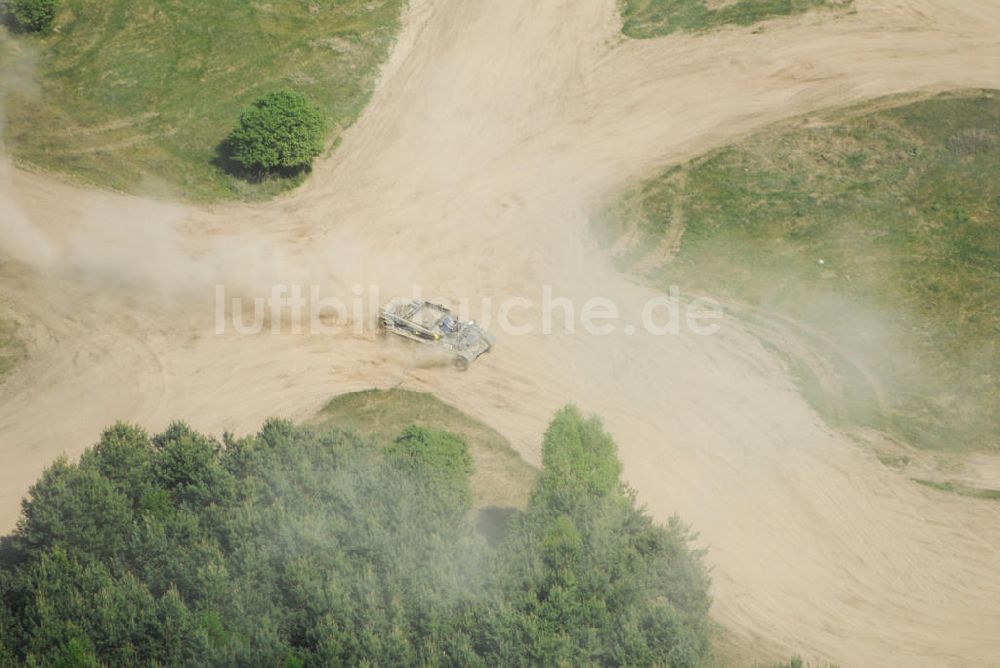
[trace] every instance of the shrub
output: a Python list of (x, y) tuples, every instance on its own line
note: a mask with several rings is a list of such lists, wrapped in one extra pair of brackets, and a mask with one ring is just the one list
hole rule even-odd
[(309, 167), (313, 159), (322, 152), (325, 127), (325, 121), (319, 108), (312, 104), (301, 94), (288, 91), (279, 91), (262, 97), (249, 107), (243, 110), (237, 126), (228, 138), (231, 159), (247, 170), (258, 175), (274, 171), (293, 171)]
[(19, 27), (27, 31), (47, 33), (51, 31), (59, 6), (59, 0), (13, 0), (10, 6), (13, 16)]

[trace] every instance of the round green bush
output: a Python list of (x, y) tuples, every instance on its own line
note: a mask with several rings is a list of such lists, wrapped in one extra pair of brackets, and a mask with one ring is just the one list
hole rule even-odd
[(230, 158), (247, 170), (259, 174), (276, 171), (291, 171), (307, 167), (323, 150), (326, 124), (321, 110), (309, 102), (302, 94), (288, 91), (279, 91), (262, 97), (242, 112), (237, 126), (229, 136)]
[(26, 31), (47, 33), (51, 31), (59, 6), (59, 0), (13, 0), (10, 5), (13, 16), (18, 26)]

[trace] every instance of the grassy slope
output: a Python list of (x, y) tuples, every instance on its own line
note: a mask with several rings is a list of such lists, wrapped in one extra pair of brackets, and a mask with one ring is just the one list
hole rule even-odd
[(16, 325), (9, 321), (0, 319), (0, 380), (24, 359), (26, 352), (23, 342), (18, 339), (16, 335)]
[(974, 487), (953, 481), (947, 481), (943, 482), (924, 479), (914, 478), (914, 482), (937, 490), (970, 497), (991, 500), (1000, 500), (1000, 490)]
[(827, 7), (840, 7), (850, 4), (851, 0), (736, 0), (732, 2), (705, 0), (619, 0), (623, 23), (622, 33), (632, 38), (649, 38), (667, 35), (678, 30), (691, 31), (705, 30), (725, 25), (749, 25), (768, 18), (801, 13), (814, 8)]
[(413, 424), (445, 430), (460, 434), (467, 440), (475, 466), (472, 482), (476, 508), (524, 508), (539, 472), (523, 460), (510, 446), (505, 438), (489, 427), (469, 417), (430, 394), (401, 390), (369, 390), (341, 395), (331, 400), (316, 417), (319, 423), (354, 429), (381, 442), (389, 442), (406, 427)]
[[(656, 282), (702, 290), (795, 318), (832, 345), (824, 352), (845, 381), (842, 393), (831, 395), (809, 376), (807, 365), (791, 360), (815, 406), (836, 424), (875, 426), (920, 447), (954, 450), (1000, 448), (1000, 425), (996, 419), (1000, 372), (995, 346), (1000, 327), (1000, 180), (1000, 93), (986, 91), (944, 95), (919, 102), (884, 101), (765, 132), (683, 166), (675, 167), (635, 189), (610, 223), (612, 237), (630, 228), (641, 239), (623, 259), (629, 265), (655, 245), (671, 222), (686, 226), (680, 251), (675, 259), (650, 273)], [(869, 369), (882, 387), (883, 405), (878, 406), (872, 386), (856, 379), (858, 367)]]
[(336, 134), (354, 121), (370, 96), (377, 72), (397, 32), (403, 0), (271, 0), (267, 3), (237, 0), (64, 0), (55, 34), (42, 39), (41, 92), (30, 101), (20, 97), (9, 111), (8, 147), (19, 161), (65, 173), (86, 182), (128, 191), (161, 189), (197, 199), (265, 197), (288, 187), (289, 182), (278, 180), (252, 185), (228, 175), (216, 167), (217, 147), (235, 124), (241, 108), (263, 94), (285, 87), (303, 92), (326, 111)]

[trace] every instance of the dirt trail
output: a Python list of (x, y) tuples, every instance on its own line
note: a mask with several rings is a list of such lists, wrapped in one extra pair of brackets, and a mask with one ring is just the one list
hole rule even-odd
[(26, 217), (45, 238), (45, 252), (17, 254), (38, 260), (35, 270), (10, 260), (0, 265), (2, 299), (25, 324), (33, 357), (0, 389), (0, 530), (14, 525), (19, 497), (54, 455), (76, 453), (114, 419), (129, 419), (156, 429), (177, 416), (211, 432), (252, 430), (264, 415), (306, 416), (332, 394), (375, 385), (428, 390), (501, 430), (531, 462), (551, 412), (569, 400), (601, 415), (619, 443), (628, 478), (658, 518), (676, 511), (702, 531), (714, 568), (715, 616), (742, 637), (844, 666), (999, 665), (1000, 656), (1000, 506), (926, 491), (895, 474), (845, 438), (827, 429), (796, 392), (779, 361), (732, 319), (714, 336), (625, 334), (500, 336), (497, 351), (464, 374), (416, 363), (405, 348), (346, 333), (337, 336), (213, 334), (213, 285), (224, 282), (232, 292), (265, 296), (271, 282), (319, 283), (347, 296), (352, 284), (378, 283), (384, 296), (420, 283), (428, 295), (494, 299), (520, 295), (539, 302), (542, 284), (579, 304), (594, 294), (614, 298), (625, 321), (632, 323), (653, 292), (614, 272), (587, 235), (587, 217), (599, 198), (650, 168), (685, 158), (780, 118), (890, 93), (952, 87), (1000, 87), (1000, 5), (993, 0), (858, 0), (856, 14), (816, 14), (767, 23), (759, 35), (743, 29), (639, 42), (620, 39), (614, 2), (413, 0), (404, 32), (369, 108), (335, 154), (296, 195), (262, 206), (178, 207), (83, 190), (15, 170), (0, 181), (5, 229)]

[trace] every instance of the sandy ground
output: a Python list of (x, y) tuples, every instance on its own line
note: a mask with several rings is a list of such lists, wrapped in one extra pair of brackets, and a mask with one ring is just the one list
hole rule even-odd
[(22, 323), (32, 356), (0, 390), (0, 530), (15, 525), (19, 499), (48, 462), (61, 453), (76, 454), (117, 418), (159, 429), (176, 416), (210, 432), (254, 430), (264, 415), (306, 417), (333, 394), (376, 385), (431, 391), (506, 434), (527, 460), (537, 462), (540, 437), (555, 408), (569, 401), (600, 414), (619, 444), (628, 479), (657, 518), (677, 512), (700, 531), (714, 569), (715, 616), (738, 636), (770, 651), (853, 666), (1000, 666), (1000, 506), (933, 492), (910, 482), (822, 423), (795, 390), (779, 360), (733, 318), (715, 336), (626, 334), (621, 324), (610, 335), (537, 334), (537, 309), (515, 310), (512, 321), (536, 324), (536, 333), (520, 336), (500, 331), (497, 349), (464, 374), (416, 358), (412, 349), (348, 331), (322, 337), (284, 331), (247, 336), (214, 333), (213, 286), (224, 283), (230, 294), (266, 297), (273, 282), (317, 284), (346, 298), (352, 284), (378, 284), (384, 297), (419, 283), (427, 296), (540, 300), (543, 284), (579, 304), (594, 294), (614, 299), (625, 322), (633, 322), (653, 292), (614, 272), (588, 234), (588, 214), (615, 188), (655, 167), (689, 157), (772, 121), (899, 91), (1000, 86), (1000, 4), (994, 0), (858, 0), (856, 14), (818, 13), (766, 23), (763, 31), (735, 30), (638, 42), (621, 39), (614, 2), (413, 0), (402, 36), (369, 108), (337, 151), (295, 195), (265, 205), (173, 206), (71, 186), (6, 167), (1, 175), (0, 303)]

